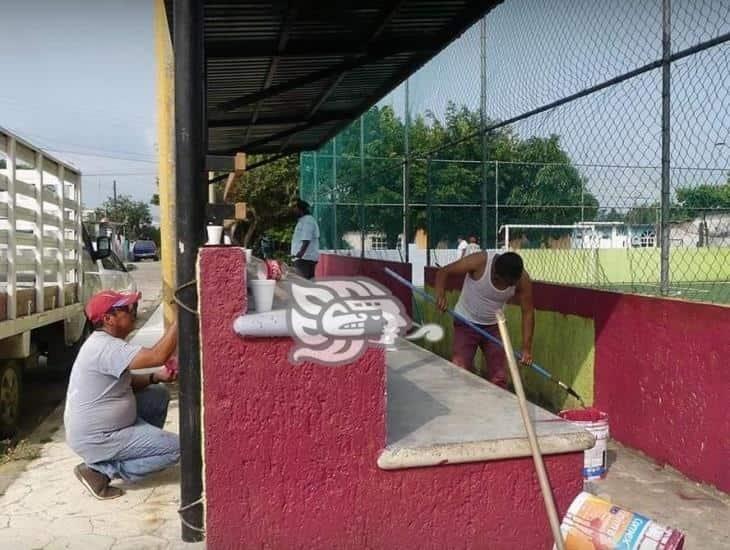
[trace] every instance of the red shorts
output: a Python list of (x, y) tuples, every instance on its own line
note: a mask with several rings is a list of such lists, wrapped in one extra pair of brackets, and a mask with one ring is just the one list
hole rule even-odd
[[(463, 368), (472, 371), (477, 347), (481, 349), (486, 362), (482, 371), (482, 376), (494, 384), (506, 389), (507, 382), (505, 353), (502, 347), (486, 339), (468, 326), (454, 320), (453, 356), (451, 361)], [(481, 329), (500, 340), (498, 325), (476, 325)]]

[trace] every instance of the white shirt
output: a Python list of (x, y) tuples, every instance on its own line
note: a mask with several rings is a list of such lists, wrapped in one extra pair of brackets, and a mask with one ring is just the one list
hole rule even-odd
[(478, 280), (473, 279), (469, 273), (465, 276), (461, 294), (455, 307), (455, 311), (472, 322), (481, 325), (493, 325), (497, 323), (496, 310), (502, 310), (506, 302), (510, 300), (515, 294), (516, 286), (509, 286), (505, 289), (501, 290), (494, 287), (491, 281), (492, 266), (498, 255), (494, 255), (488, 255), (483, 276)]
[(467, 247), (467, 241), (463, 239), (460, 239), (458, 243), (457, 249), (459, 252), (458, 257), (460, 257), (464, 255), (464, 251)]
[(319, 229), (315, 218), (308, 214), (300, 217), (297, 223), (293, 234), (291, 246), (291, 255), (296, 256), (300, 251), (302, 247), (303, 241), (309, 241), (309, 244), (301, 259), (317, 262), (319, 255)]

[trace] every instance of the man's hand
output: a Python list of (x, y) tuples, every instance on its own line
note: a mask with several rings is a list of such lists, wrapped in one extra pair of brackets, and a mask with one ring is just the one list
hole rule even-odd
[(164, 367), (157, 369), (154, 373), (154, 377), (156, 381), (165, 383), (169, 383), (174, 382), (177, 378), (177, 372), (169, 370)]
[(521, 357), (520, 362), (522, 365), (527, 366), (531, 365), (533, 363), (533, 359), (532, 352), (530, 349), (523, 349)]
[(444, 291), (439, 291), (437, 294), (436, 303), (437, 307), (441, 312), (445, 312), (448, 306), (446, 297)]

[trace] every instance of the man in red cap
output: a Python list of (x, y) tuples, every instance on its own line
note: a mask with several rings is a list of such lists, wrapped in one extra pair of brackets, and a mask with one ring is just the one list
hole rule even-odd
[(180, 458), (178, 435), (162, 430), (167, 414), (169, 391), (158, 382), (172, 382), (176, 377), (175, 373), (162, 367), (145, 374), (135, 374), (134, 371), (163, 365), (172, 355), (177, 345), (177, 322), (172, 323), (158, 342), (151, 349), (125, 342), (126, 337), (134, 330), (140, 293), (105, 290), (94, 295), (85, 307), (86, 314), (95, 329), (81, 348), (72, 368), (67, 394), (64, 418), (67, 443), (85, 461), (74, 468), (74, 474), (97, 499), (111, 499), (122, 495), (124, 491), (109, 484), (115, 477), (134, 482), (149, 474), (175, 464)]

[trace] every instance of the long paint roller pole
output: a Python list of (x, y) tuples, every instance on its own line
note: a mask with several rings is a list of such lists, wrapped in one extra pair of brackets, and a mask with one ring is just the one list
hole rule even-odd
[(518, 402), (522, 418), (527, 434), (548, 518), (557, 550), (564, 550), (564, 544), (560, 528), (560, 523), (546, 471), (533, 425), (530, 419), (525, 395), (516, 358), (508, 331), (504, 314), (501, 310), (496, 312), (498, 324), (507, 361)]
[[(541, 375), (557, 385), (580, 402), (581, 406), (585, 406), (584, 402), (574, 389), (556, 378), (548, 371), (540, 366), (533, 362), (528, 365)], [(446, 309), (446, 312), (458, 321), (468, 326), (473, 330), (486, 339), (502, 347), (504, 347), (502, 342), (467, 319), (452, 309)], [(421, 289), (415, 286), (407, 280), (388, 268), (383, 268), (387, 274), (395, 279), (429, 302), (436, 304), (435, 298)], [(514, 353), (518, 360), (522, 357), (520, 353)]]

